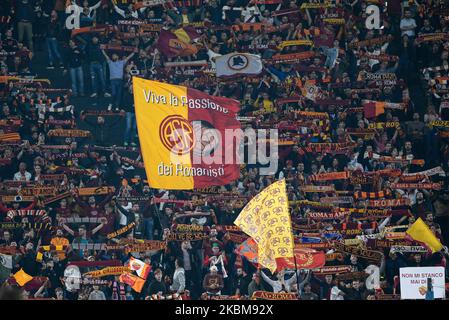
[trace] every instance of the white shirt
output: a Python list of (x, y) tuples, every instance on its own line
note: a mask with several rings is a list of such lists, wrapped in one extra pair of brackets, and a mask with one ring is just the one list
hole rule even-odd
[(239, 7), (230, 7), (226, 5), (222, 8), (222, 19), (224, 20), (226, 19), (226, 15), (227, 11), (232, 10), (239, 11), (243, 11), (243, 8)]
[(242, 10), (243, 22), (246, 23), (252, 23), (256, 22), (256, 17), (260, 15), (260, 12), (257, 6), (255, 4), (254, 6), (245, 8), (246, 9)]
[(191, 265), (190, 256), (188, 251), (183, 249), (182, 250), (185, 270), (190, 271), (192, 270)]
[(344, 299), (342, 295), (340, 295), (338, 294), (342, 292), (337, 286), (333, 286), (335, 287), (332, 287), (330, 296), (330, 300), (344, 300)]
[(209, 59), (211, 63), (211, 68), (213, 69), (217, 68), (216, 67), (215, 63), (212, 58), (218, 57), (222, 55), (217, 53), (216, 53), (213, 51), (209, 49), (208, 48), (208, 52), (207, 53), (209, 57)]
[(15, 172), (13, 180), (16, 181), (30, 181), (32, 176), (28, 171), (25, 171), (24, 175), (21, 174), (20, 171), (16, 173)]
[[(401, 19), (400, 25), (401, 31), (403, 27), (412, 27), (416, 28), (417, 27), (415, 19), (411, 18), (405, 18)], [(402, 31), (401, 36), (405, 35), (405, 34), (411, 37), (412, 37), (415, 35), (415, 31), (413, 28), (412, 30), (408, 30)]]
[[(261, 275), (265, 282), (272, 286), (273, 290), (275, 293), (280, 292), (283, 288), (282, 289), (282, 284), (284, 284), (285, 289), (287, 292), (291, 292), (291, 287), (296, 281), (296, 276), (295, 274), (288, 279), (282, 282), (278, 280), (274, 280), (270, 279), (262, 270)], [(310, 276), (310, 272), (307, 277), (308, 280)], [(300, 283), (301, 288), (300, 289), (301, 291), (302, 287)], [(304, 283), (307, 282), (303, 280)], [(298, 272), (299, 274), (299, 269)]]
[(179, 293), (183, 292), (185, 289), (185, 273), (183, 268), (177, 268), (174, 273), (173, 278), (173, 283), (170, 287), (170, 289)]
[[(148, 7), (142, 7), (141, 9), (135, 10), (131, 12), (130, 13), (133, 18), (138, 19), (139, 17), (139, 13), (143, 13), (147, 8)], [(125, 10), (120, 9), (118, 6), (114, 5), (114, 9), (118, 14), (124, 18), (126, 18), (126, 15)]]
[[(72, 1), (71, 5), (73, 5), (75, 9), (75, 15), (78, 15), (82, 13), (84, 9), (84, 8), (78, 5), (77, 5), (75, 1)], [(100, 7), (101, 3), (101, 1), (98, 1), (95, 5), (88, 8), (88, 16), (91, 17), (91, 13)]]
[[(119, 224), (124, 226), (128, 224), (127, 221), (127, 216), (122, 213), (119, 210), (120, 215)], [(128, 202), (126, 207), (122, 207), (127, 211), (129, 211), (132, 207), (132, 203), (130, 202)]]

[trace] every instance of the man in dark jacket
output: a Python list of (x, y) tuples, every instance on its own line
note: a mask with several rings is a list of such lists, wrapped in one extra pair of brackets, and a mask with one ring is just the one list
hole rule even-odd
[(32, 276), (36, 276), (40, 274), (39, 273), (40, 268), (38, 262), (36, 262), (36, 252), (34, 251), (32, 243), (28, 243), (26, 246), (26, 252), (24, 256), (20, 259), (19, 265), (26, 273)]
[(394, 277), (399, 275), (399, 269), (403, 267), (407, 267), (408, 265), (405, 259), (402, 255), (402, 254), (394, 252), (395, 251), (390, 251), (389, 257), (391, 258), (386, 260), (386, 265), (385, 270), (387, 282), (391, 285), (393, 285), (394, 281)]
[(236, 295), (247, 296), (248, 294), (248, 287), (251, 281), (251, 279), (244, 270), (243, 268), (238, 268), (237, 271), (237, 276), (234, 283), (235, 293)]
[(361, 286), (363, 286), (360, 282), (359, 280), (354, 280), (353, 279), (352, 284), (349, 284), (345, 285), (342, 281), (338, 287), (344, 294), (344, 300), (366, 300), (367, 294), (366, 290)]
[(330, 300), (330, 296), (332, 287), (334, 286), (333, 275), (330, 274), (325, 276), (324, 281), (318, 278), (313, 275), (311, 279), (312, 283), (317, 283), (319, 286), (319, 299), (322, 300)]
[(162, 272), (160, 269), (156, 269), (154, 273), (154, 279), (150, 284), (148, 289), (148, 293), (150, 296), (154, 294), (157, 294), (166, 295), (168, 291), (165, 284), (162, 280)]
[[(66, 56), (66, 67), (68, 68), (72, 85), (72, 96), (77, 97), (78, 93), (82, 96), (84, 96), (84, 77), (83, 73), (82, 62), (84, 58), (84, 54), (82, 50), (76, 44), (73, 40), (69, 40), (69, 49)], [(64, 74), (68, 71), (65, 69)]]
[(63, 63), (59, 48), (58, 41), (61, 31), (61, 27), (59, 23), (58, 18), (57, 12), (53, 10), (50, 16), (46, 20), (46, 24), (45, 28), (46, 32), (46, 39), (47, 47), (49, 62), (48, 69), (53, 69), (55, 64), (56, 60), (60, 63), (60, 67), (63, 67)]
[(24, 34), (26, 34), (28, 50), (29, 49), (33, 52), (33, 31), (32, 24), (35, 17), (34, 7), (35, 3), (34, 0), (20, 0), (16, 2), (15, 17), (17, 21), (18, 39), (19, 42), (23, 42)]

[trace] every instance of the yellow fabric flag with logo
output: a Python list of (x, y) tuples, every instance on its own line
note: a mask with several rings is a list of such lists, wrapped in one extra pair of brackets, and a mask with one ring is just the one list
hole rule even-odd
[(428, 247), (432, 250), (432, 254), (439, 251), (444, 247), (438, 239), (426, 224), (420, 217), (409, 228), (406, 232), (413, 240), (424, 243)]
[(246, 205), (237, 218), (234, 223), (257, 242), (258, 246), (258, 263), (267, 268), (273, 273), (277, 270), (276, 258), (290, 258), (294, 257), (294, 243), (286, 189), (286, 183), (284, 179), (272, 184), (263, 190), (258, 194)]

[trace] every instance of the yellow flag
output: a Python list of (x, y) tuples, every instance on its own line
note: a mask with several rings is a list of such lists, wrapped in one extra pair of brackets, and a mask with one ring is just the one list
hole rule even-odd
[(33, 279), (33, 277), (28, 274), (22, 269), (20, 269), (20, 270), (13, 275), (13, 276), (18, 284), (21, 286), (23, 286), (27, 283)]
[(439, 251), (444, 247), (441, 243), (421, 218), (418, 218), (413, 224), (406, 232), (410, 237), (417, 241), (425, 243), (432, 251), (434, 253)]
[(183, 28), (179, 28), (173, 32), (177, 37), (180, 40), (186, 43), (190, 43), (191, 42), (191, 38), (190, 37), (187, 33)]
[(258, 194), (246, 205), (237, 218), (234, 223), (257, 242), (258, 246), (258, 260), (259, 264), (269, 269), (273, 274), (277, 269), (276, 258), (293, 258), (294, 243), (290, 216), (288, 208), (288, 202), (285, 179), (283, 179), (272, 184), (263, 190)]

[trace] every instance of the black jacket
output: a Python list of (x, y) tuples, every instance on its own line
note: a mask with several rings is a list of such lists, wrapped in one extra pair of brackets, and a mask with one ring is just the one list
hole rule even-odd
[(69, 48), (67, 53), (66, 56), (66, 66), (69, 68), (76, 68), (82, 66), (82, 62), (85, 56), (83, 51), (78, 47), (74, 47), (76, 48)]
[(46, 30), (46, 37), (49, 38), (59, 38), (61, 31), (61, 27), (58, 21), (51, 21), (51, 19), (49, 18), (45, 20), (45, 26), (44, 30)]
[(16, 2), (16, 12), (15, 17), (18, 22), (32, 22), (35, 18), (34, 6), (35, 2), (34, 0), (20, 0)]
[(89, 43), (88, 49), (87, 52), (88, 58), (90, 63), (94, 62), (103, 63), (105, 59), (103, 54), (100, 48), (100, 44), (98, 42), (97, 44)]
[(33, 251), (28, 251), (23, 257), (20, 261), (19, 264), (22, 269), (28, 274), (32, 276), (37, 276), (39, 273), (39, 269), (40, 269), (39, 265), (36, 261), (36, 253)]
[(345, 293), (344, 300), (366, 300), (367, 294), (366, 295), (366, 290), (360, 288), (357, 290), (353, 288), (348, 288), (340, 286), (338, 288)]
[(150, 284), (148, 290), (148, 294), (151, 295), (159, 293), (157, 292), (162, 292), (163, 295), (167, 294), (167, 289), (165, 285), (162, 281), (160, 282), (156, 280), (153, 280)]

